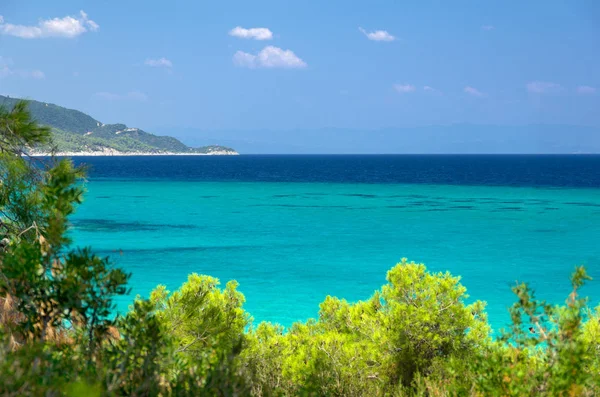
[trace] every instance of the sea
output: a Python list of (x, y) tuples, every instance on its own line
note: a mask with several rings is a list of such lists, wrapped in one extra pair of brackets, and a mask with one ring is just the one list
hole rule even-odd
[(485, 300), (490, 323), (496, 332), (510, 324), (508, 309), (516, 299), (510, 289), (518, 282), (529, 282), (539, 299), (562, 304), (570, 292), (569, 276), (576, 265), (585, 265), (593, 279), (580, 292), (595, 306), (600, 300), (600, 155), (243, 155), (239, 156), (181, 156), (77, 157), (74, 161), (88, 165), (87, 195), (72, 220), (71, 234), (76, 245), (92, 247), (97, 254), (110, 257), (113, 263), (131, 273), (131, 295), (116, 300), (118, 313), (125, 313), (136, 295), (146, 297), (159, 283), (175, 291), (192, 272), (217, 277), (223, 285), (235, 279), (246, 299), (244, 306), (256, 322), (269, 321), (289, 327), (292, 323), (318, 317), (319, 304), (329, 295), (353, 301), (367, 299), (386, 282), (386, 272), (403, 258), (425, 264), (431, 272), (451, 272), (468, 289), (468, 301)]

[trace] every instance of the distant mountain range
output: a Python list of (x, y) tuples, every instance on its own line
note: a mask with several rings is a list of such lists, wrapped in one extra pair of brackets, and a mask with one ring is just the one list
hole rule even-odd
[[(123, 124), (104, 124), (88, 115), (82, 112), (47, 103), (36, 101), (29, 101), (29, 109), (34, 119), (41, 124), (51, 127), (53, 131), (53, 145), (59, 154), (78, 155), (124, 155), (147, 154), (230, 155), (239, 154), (232, 148), (216, 145), (204, 146), (192, 148), (184, 144), (177, 139), (169, 136), (162, 136), (154, 135), (137, 128), (130, 128)], [(19, 99), (0, 95), (0, 105), (10, 109)], [(32, 153), (46, 153), (51, 148), (32, 148)]]

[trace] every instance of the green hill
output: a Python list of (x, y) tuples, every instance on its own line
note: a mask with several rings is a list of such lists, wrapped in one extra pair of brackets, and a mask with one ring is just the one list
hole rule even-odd
[[(104, 124), (90, 116), (77, 110), (69, 109), (57, 105), (35, 101), (29, 101), (29, 108), (34, 118), (41, 124), (51, 127), (54, 133), (53, 138), (53, 146), (58, 153), (69, 153), (74, 154), (86, 152), (113, 154), (133, 154), (137, 153), (166, 154), (238, 154), (233, 149), (217, 145), (206, 146), (195, 148), (189, 147), (173, 137), (154, 135), (137, 128), (129, 128), (123, 124)], [(10, 109), (19, 99), (0, 95), (0, 105)], [(46, 152), (51, 148), (34, 148), (33, 152)]]

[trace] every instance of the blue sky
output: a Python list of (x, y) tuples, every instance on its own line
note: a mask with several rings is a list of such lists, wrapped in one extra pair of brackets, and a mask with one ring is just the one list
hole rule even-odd
[(600, 126), (600, 1), (323, 1), (150, 1), (74, 1), (2, 0), (0, 7), (0, 93), (42, 100), (85, 111), (103, 122), (121, 122), (151, 131), (184, 128), (203, 130), (312, 129), (328, 127), (368, 129), (462, 123), (507, 125), (540, 123)]

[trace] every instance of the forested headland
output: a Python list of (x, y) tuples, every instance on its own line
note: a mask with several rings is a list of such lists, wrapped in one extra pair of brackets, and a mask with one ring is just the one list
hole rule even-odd
[[(53, 104), (36, 101), (28, 101), (28, 108), (29, 112), (39, 124), (50, 128), (50, 139), (37, 142), (30, 142), (27, 152), (32, 154), (67, 153), (71, 155), (152, 155), (176, 154), (183, 155), (227, 155), (238, 154), (234, 149), (218, 145), (211, 145), (193, 148), (186, 145), (174, 137), (155, 135), (138, 128), (130, 128), (124, 124), (105, 124), (82, 112)], [(0, 106), (11, 108), (23, 101), (19, 99), (0, 95)]]

